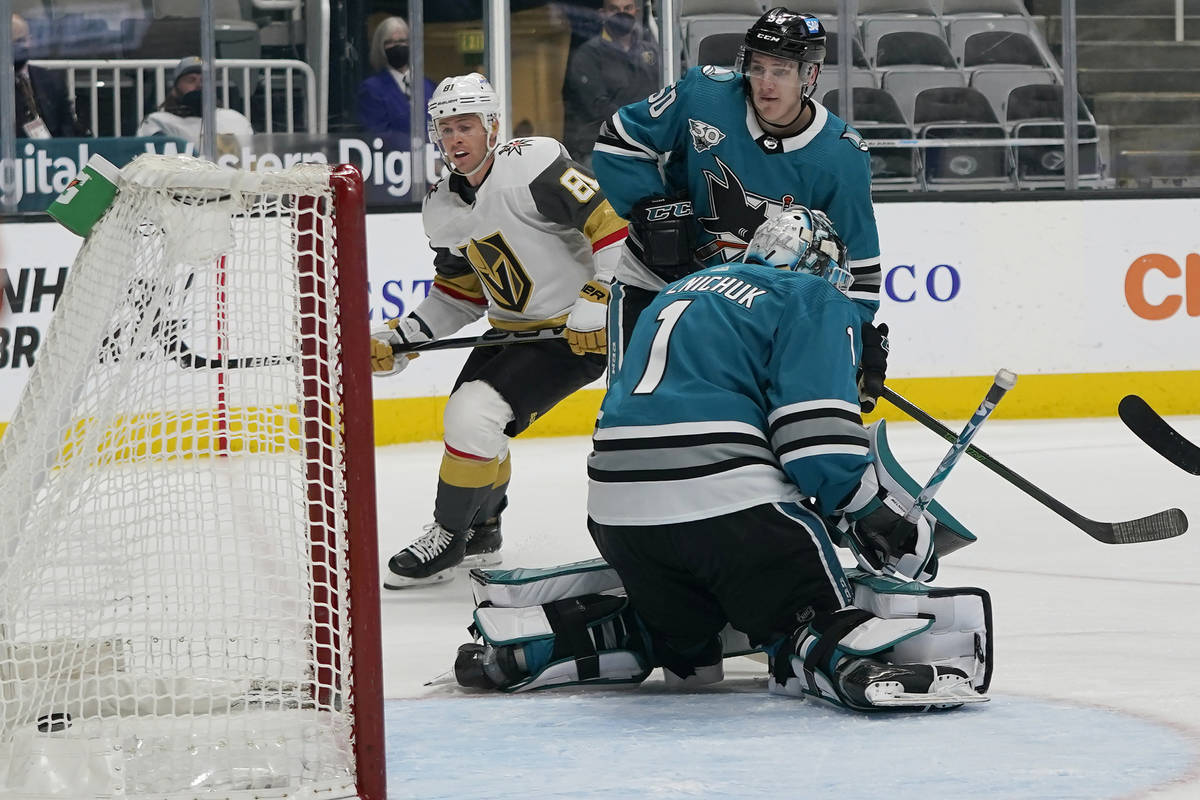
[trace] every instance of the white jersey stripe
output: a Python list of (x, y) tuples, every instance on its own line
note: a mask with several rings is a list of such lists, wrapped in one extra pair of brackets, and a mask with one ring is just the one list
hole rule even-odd
[(846, 411), (856, 414), (861, 414), (861, 408), (858, 404), (835, 398), (822, 399), (784, 405), (768, 414), (768, 423), (773, 424), (779, 417), (799, 412), (826, 409)]
[(791, 451), (780, 458), (781, 464), (786, 464), (801, 458), (824, 455), (842, 455), (863, 456), (869, 454), (869, 448), (865, 445), (837, 444), (825, 444), (801, 448)]
[(668, 436), (682, 436), (713, 433), (733, 433), (753, 436), (760, 439), (765, 443), (767, 441), (762, 431), (755, 426), (743, 422), (728, 420), (714, 421), (672, 423), (659, 425), (623, 426), (597, 429), (592, 437), (596, 440), (614, 440), (648, 438)]

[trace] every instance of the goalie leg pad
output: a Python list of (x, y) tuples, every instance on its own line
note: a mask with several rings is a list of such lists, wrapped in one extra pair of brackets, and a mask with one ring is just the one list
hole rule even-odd
[[(935, 590), (918, 584), (859, 574), (854, 576), (857, 599), (874, 610), (852, 607), (820, 616), (773, 650), (769, 687), (772, 693), (803, 697), (814, 696), (843, 707), (859, 711), (943, 709), (988, 700), (983, 694), (990, 676), (990, 652), (984, 662), (975, 643), (977, 624), (990, 631), (990, 611), (974, 616), (986, 608), (986, 594), (979, 590)], [(967, 654), (960, 652), (967, 641)]]
[(481, 643), (461, 646), (456, 664), (456, 675), (463, 686), (515, 692), (577, 684), (641, 683), (653, 669), (646, 636), (628, 602), (616, 571), (600, 558), (544, 569), (472, 570), (470, 574), (476, 605), (472, 630)]
[(979, 693), (987, 692), (993, 670), (992, 617), (990, 596), (985, 590), (973, 587), (937, 588), (884, 576), (875, 576), (855, 570), (846, 572), (854, 591), (854, 605), (886, 619), (930, 617), (934, 620), (928, 629), (895, 645), (887, 659), (899, 663), (921, 663), (955, 668), (967, 674), (972, 687)]

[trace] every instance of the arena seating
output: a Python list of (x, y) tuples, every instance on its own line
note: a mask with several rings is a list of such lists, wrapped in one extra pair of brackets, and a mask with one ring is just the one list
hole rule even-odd
[[(849, 84), (854, 88), (852, 122), (868, 139), (997, 140), (997, 145), (872, 148), (875, 188), (962, 189), (1063, 186), (1062, 146), (1008, 144), (1023, 138), (1062, 138), (1062, 71), (1039, 26), (1022, 0), (858, 0), (858, 17), (851, 26), (837, 20), (838, 0), (808, 0), (802, 6), (821, 17), (828, 33), (826, 65), (819, 78), (816, 97), (836, 113), (839, 83), (838, 38), (851, 34), (853, 58)], [(684, 67), (709, 61), (731, 67), (742, 35), (751, 22), (753, 0), (683, 0), (679, 27), (684, 43)], [(1080, 184), (1101, 183), (1105, 170), (1099, 150), (1098, 123), (1080, 100)]]

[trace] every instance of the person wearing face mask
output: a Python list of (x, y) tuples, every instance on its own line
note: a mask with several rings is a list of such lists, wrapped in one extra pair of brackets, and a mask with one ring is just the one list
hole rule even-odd
[[(365, 130), (384, 139), (385, 144), (392, 149), (408, 150), (410, 135), (410, 119), (411, 77), (409, 73), (409, 27), (403, 18), (392, 16), (380, 23), (374, 33), (370, 50), (370, 64), (377, 71), (361, 82), (357, 94), (357, 107), (359, 121)], [(424, 104), (427, 104), (433, 93), (434, 85), (427, 77), (424, 81)]]
[(73, 103), (62, 78), (57, 73), (27, 64), (31, 57), (30, 28), (22, 17), (13, 13), (11, 26), (15, 84), (16, 138), (89, 137), (91, 132), (76, 119)]
[(621, 106), (646, 98), (661, 86), (661, 56), (658, 44), (641, 26), (641, 0), (604, 0), (600, 13), (603, 25), (601, 33), (577, 48), (570, 58), (563, 89), (564, 109), (564, 143), (574, 159), (588, 166), (599, 126)]
[[(148, 115), (138, 128), (136, 136), (153, 136), (160, 135), (186, 139), (199, 149), (202, 120), (202, 60), (196, 56), (182, 58), (173, 72), (172, 87), (159, 110)], [(238, 111), (226, 108), (216, 108), (217, 155), (240, 155), (243, 148), (250, 148), (254, 131), (248, 119)]]

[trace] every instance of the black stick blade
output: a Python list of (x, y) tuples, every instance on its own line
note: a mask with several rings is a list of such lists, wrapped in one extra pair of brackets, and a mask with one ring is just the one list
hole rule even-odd
[(1124, 544), (1148, 542), (1177, 537), (1188, 530), (1188, 519), (1181, 509), (1172, 508), (1149, 516), (1129, 521), (1112, 523), (1109, 530), (1105, 531), (1103, 536), (1088, 532), (1096, 538), (1107, 543)]
[(1172, 427), (1140, 397), (1136, 395), (1128, 395), (1121, 400), (1118, 407), (1118, 412), (1121, 419), (1132, 432), (1146, 444), (1169, 461), (1189, 473), (1195, 475), (1200, 475), (1200, 447), (1188, 440)]

